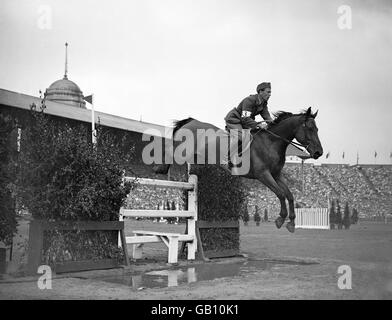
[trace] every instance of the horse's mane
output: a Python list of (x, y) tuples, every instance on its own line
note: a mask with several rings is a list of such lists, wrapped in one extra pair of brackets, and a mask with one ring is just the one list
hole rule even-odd
[[(269, 125), (271, 127), (272, 127), (278, 124), (284, 120), (292, 117), (293, 116), (300, 116), (307, 115), (307, 109), (305, 109), (300, 112), (301, 113), (296, 114), (290, 113), (292, 112), (280, 111), (274, 112), (273, 114), (275, 118)], [(314, 117), (314, 113), (310, 113), (309, 115), (310, 117)]]
[(291, 117), (294, 115), (293, 113), (284, 111), (276, 111), (278, 112), (274, 112), (273, 114), (275, 118), (270, 124), (272, 126), (279, 124), (281, 121)]
[(173, 121), (173, 127), (174, 125), (173, 132), (173, 137), (176, 132), (177, 131), (182, 127), (191, 121), (195, 120), (193, 119), (195, 118), (188, 117), (188, 118), (180, 120), (177, 120)]

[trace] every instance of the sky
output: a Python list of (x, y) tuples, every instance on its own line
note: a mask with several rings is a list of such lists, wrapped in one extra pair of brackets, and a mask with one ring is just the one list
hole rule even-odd
[(169, 126), (173, 120), (191, 117), (224, 128), (224, 116), (247, 96), (255, 93), (257, 84), (266, 81), (272, 83), (272, 95), (268, 103), (270, 112), (282, 110), (296, 113), (309, 106), (319, 111), (316, 120), (325, 154), (314, 163), (340, 163), (355, 164), (359, 153), (359, 163), (392, 164), (392, 158), (392, 1), (367, 1), (277, 0), (273, 1), (255, 0), (145, 0), (141, 1), (45, 0), (0, 0), (0, 88), (36, 96), (64, 75), (64, 43), (68, 41), (68, 78), (78, 84), (84, 95), (94, 94), (96, 110), (128, 118)]

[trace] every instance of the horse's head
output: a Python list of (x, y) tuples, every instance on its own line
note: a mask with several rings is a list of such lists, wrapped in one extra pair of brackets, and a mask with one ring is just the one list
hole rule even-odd
[(323, 154), (323, 149), (321, 145), (318, 135), (318, 129), (316, 125), (315, 119), (317, 115), (318, 111), (313, 114), (310, 106), (301, 116), (301, 124), (296, 132), (295, 137), (297, 141), (306, 146), (307, 146), (307, 150), (312, 158), (317, 159)]

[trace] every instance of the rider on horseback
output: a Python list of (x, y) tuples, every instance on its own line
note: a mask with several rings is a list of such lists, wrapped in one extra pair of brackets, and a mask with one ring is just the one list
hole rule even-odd
[[(268, 109), (267, 103), (271, 95), (271, 84), (268, 82), (263, 82), (257, 86), (257, 94), (251, 95), (243, 99), (239, 105), (231, 110), (225, 117), (226, 125), (226, 130), (230, 132), (230, 150), (236, 150), (233, 148), (237, 148), (237, 141), (241, 143), (242, 129), (253, 129), (257, 128), (265, 130), (267, 126), (266, 122), (257, 123), (254, 116), (259, 115), (266, 121), (273, 121)], [(229, 165), (226, 162), (224, 166)]]

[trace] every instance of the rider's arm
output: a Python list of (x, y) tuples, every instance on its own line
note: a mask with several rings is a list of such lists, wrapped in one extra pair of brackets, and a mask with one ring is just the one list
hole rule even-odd
[(272, 118), (269, 112), (267, 105), (266, 105), (260, 113), (260, 114), (263, 119), (269, 121), (267, 120), (272, 121)]
[(256, 127), (258, 123), (256, 121), (249, 117), (244, 117), (241, 119), (242, 127), (245, 129), (252, 129), (256, 128)]
[(252, 129), (256, 127), (257, 126), (257, 122), (252, 118), (251, 117), (252, 112), (254, 107), (254, 103), (250, 97), (246, 97), (242, 102), (242, 106), (241, 123), (243, 128), (246, 129)]

